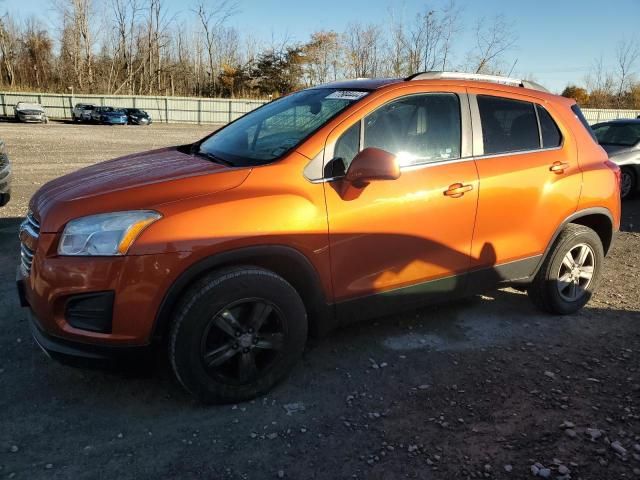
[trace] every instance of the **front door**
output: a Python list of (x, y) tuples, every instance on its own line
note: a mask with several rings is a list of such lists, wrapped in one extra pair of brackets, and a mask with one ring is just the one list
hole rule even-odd
[[(478, 194), (478, 179), (474, 161), (465, 155), (470, 152), (470, 139), (465, 138), (469, 128), (467, 97), (463, 90), (456, 92), (418, 93), (381, 99), (378, 108), (345, 121), (330, 134), (325, 151), (326, 174), (339, 178), (325, 183), (329, 230), (331, 264), (335, 299), (339, 306), (351, 306), (355, 308), (337, 308), (342, 317), (357, 314), (381, 313), (384, 307), (406, 306), (458, 293), (464, 288), (463, 275), (471, 266), (470, 252)], [(401, 176), (398, 180), (374, 181), (362, 188), (351, 188), (341, 176), (357, 152), (368, 147), (376, 147), (395, 154), (401, 166)], [(376, 311), (370, 312), (361, 311), (365, 306)]]

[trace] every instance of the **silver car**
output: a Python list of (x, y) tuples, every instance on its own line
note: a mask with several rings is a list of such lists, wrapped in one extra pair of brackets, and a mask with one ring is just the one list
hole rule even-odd
[(25, 122), (48, 123), (48, 118), (42, 105), (36, 103), (18, 102), (14, 108), (16, 121)]
[(77, 103), (73, 109), (71, 114), (73, 122), (90, 122), (93, 111), (98, 106), (94, 104), (82, 103)]
[(623, 199), (628, 198), (637, 193), (640, 186), (639, 182), (640, 174), (640, 118), (636, 119), (621, 119), (608, 122), (599, 123), (592, 126), (592, 128), (600, 145), (608, 152), (610, 160), (620, 166), (622, 174), (621, 183), (621, 196)]
[(11, 167), (4, 142), (0, 139), (0, 207), (5, 205), (10, 201), (11, 188)]

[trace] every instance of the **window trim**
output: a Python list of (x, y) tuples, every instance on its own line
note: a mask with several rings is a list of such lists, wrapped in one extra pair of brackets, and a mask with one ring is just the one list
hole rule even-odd
[[(473, 133), (473, 159), (484, 159), (498, 157), (527, 154), (560, 150), (564, 149), (565, 141), (565, 137), (556, 120), (550, 112), (540, 102), (532, 100), (522, 100), (498, 95), (478, 94), (468, 94), (470, 108)], [(536, 149), (518, 150), (506, 152), (486, 154), (484, 152), (484, 147), (482, 125), (477, 99), (478, 95), (494, 97), (502, 99), (524, 102), (534, 104), (534, 109), (538, 123), (538, 129), (540, 140), (540, 148)], [(551, 147), (543, 147), (542, 134), (537, 111), (537, 106), (544, 108), (558, 127), (561, 137), (561, 142), (559, 146)]]

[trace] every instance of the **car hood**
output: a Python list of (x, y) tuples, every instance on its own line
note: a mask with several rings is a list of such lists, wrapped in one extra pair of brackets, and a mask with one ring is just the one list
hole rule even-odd
[(167, 148), (158, 150), (126, 156), (87, 167), (49, 182), (39, 189), (31, 199), (29, 207), (40, 221), (42, 232), (58, 232), (71, 219), (93, 214), (136, 209), (153, 209), (162, 204), (231, 189), (240, 185), (250, 173), (251, 168), (233, 168), (214, 163), (206, 159), (184, 153), (175, 148)]
[(44, 111), (43, 107), (36, 104), (22, 104), (24, 105), (16, 106), (15, 110), (20, 113), (34, 112), (37, 113), (43, 113)]

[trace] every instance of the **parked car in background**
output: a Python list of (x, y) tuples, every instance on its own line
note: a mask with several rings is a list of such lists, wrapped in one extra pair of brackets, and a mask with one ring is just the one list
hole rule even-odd
[(127, 156), (85, 168), (47, 183), (32, 197), (21, 231), (22, 259), (17, 281), (21, 305), (29, 307), (31, 332), (42, 349), (64, 361), (114, 361), (133, 367), (132, 355), (164, 348), (176, 377), (188, 391), (205, 402), (239, 402), (264, 393), (285, 377), (303, 354), (308, 334), (320, 335), (339, 325), (470, 295), (495, 287), (513, 285), (526, 290), (535, 305), (550, 314), (567, 315), (582, 309), (596, 290), (613, 237), (620, 224), (620, 170), (599, 146), (575, 101), (553, 94), (526, 80), (448, 72), (429, 72), (396, 79), (363, 79), (337, 82), (295, 92), (255, 110), (197, 142)]
[(20, 122), (41, 123), (48, 123), (48, 118), (42, 105), (36, 103), (18, 102), (14, 108), (16, 120)]
[(75, 105), (72, 111), (72, 121), (77, 122), (87, 122), (91, 121), (91, 115), (93, 111), (97, 106), (93, 104), (83, 103), (79, 103)]
[(621, 197), (625, 199), (630, 197), (637, 193), (640, 186), (640, 118), (638, 119), (621, 119), (608, 122), (604, 122), (591, 126), (599, 143), (607, 152), (611, 160), (620, 166), (621, 170)]
[(128, 122), (128, 117), (124, 109), (106, 106), (100, 106), (92, 110), (91, 117), (92, 122), (101, 124), (118, 125), (126, 125)]
[(11, 194), (11, 166), (4, 142), (0, 139), (0, 208), (9, 202)]
[(145, 111), (140, 109), (134, 108), (128, 108), (124, 109), (127, 114), (128, 118), (128, 123), (134, 125), (149, 125), (152, 123), (152, 119), (150, 115)]

